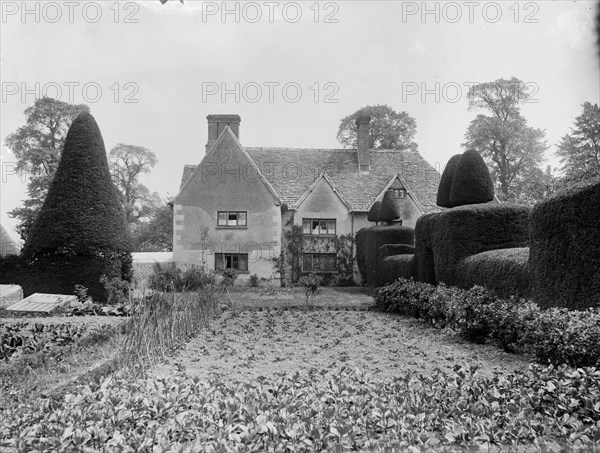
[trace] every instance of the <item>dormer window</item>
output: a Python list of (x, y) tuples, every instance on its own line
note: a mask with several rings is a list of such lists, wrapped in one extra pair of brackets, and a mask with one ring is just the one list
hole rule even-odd
[(392, 191), (397, 199), (405, 199), (406, 197), (406, 189), (403, 189), (393, 188), (388, 190)]

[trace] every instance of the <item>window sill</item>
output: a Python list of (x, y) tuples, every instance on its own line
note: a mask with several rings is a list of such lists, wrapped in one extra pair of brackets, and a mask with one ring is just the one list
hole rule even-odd
[(312, 271), (306, 270), (302, 270), (303, 273), (308, 274), (312, 273), (321, 274), (336, 274), (340, 273), (336, 270), (334, 271), (318, 270), (310, 270)]
[(318, 238), (334, 238), (337, 236), (334, 234), (319, 235), (313, 234), (307, 234), (303, 233), (302, 236), (304, 237), (311, 238), (309, 237)]
[[(229, 268), (225, 270), (231, 270), (235, 271), (235, 273), (239, 275), (240, 274), (250, 274), (250, 272), (248, 271), (240, 271), (230, 268)], [(216, 269), (215, 272), (220, 275), (222, 276), (224, 269)]]
[(241, 230), (248, 229), (248, 226), (216, 226), (216, 229), (237, 229)]

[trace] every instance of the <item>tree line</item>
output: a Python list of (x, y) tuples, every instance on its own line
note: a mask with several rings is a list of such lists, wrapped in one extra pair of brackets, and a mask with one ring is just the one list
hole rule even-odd
[[(80, 114), (90, 112), (89, 106), (82, 104), (74, 105), (44, 96), (25, 110), (26, 124), (7, 136), (5, 144), (17, 158), (17, 171), (27, 174), (27, 190), (28, 198), (18, 207), (9, 212), (10, 217), (18, 219), (17, 231), (25, 244), (35, 219), (38, 215), (58, 167), (68, 130), (75, 118)], [(170, 205), (156, 192), (151, 192), (140, 180), (141, 176), (150, 172), (158, 162), (155, 153), (144, 147), (119, 143), (109, 151), (108, 156), (111, 178), (117, 190), (132, 237), (134, 250), (139, 251), (172, 251), (172, 215)]]
[[(464, 148), (476, 150), (484, 159), (491, 171), (498, 198), (502, 201), (533, 204), (553, 193), (557, 187), (577, 182), (600, 175), (600, 110), (597, 104), (585, 102), (570, 132), (564, 135), (557, 146), (561, 175), (556, 177), (549, 166), (544, 167), (545, 152), (548, 148), (543, 130), (530, 127), (521, 112), (521, 106), (531, 95), (522, 81), (514, 77), (472, 86), (468, 109), (482, 111), (471, 122), (465, 134)], [(59, 163), (67, 132), (76, 115), (90, 110), (86, 104), (74, 105), (46, 97), (38, 100), (25, 110), (26, 124), (6, 137), (5, 144), (17, 158), (17, 170), (28, 174), (27, 190), (28, 198), (18, 207), (9, 212), (10, 217), (18, 219), (17, 231), (24, 242), (42, 205)], [(136, 251), (172, 251), (172, 209), (157, 192), (152, 192), (139, 181), (142, 176), (151, 172), (158, 160), (154, 152), (142, 146), (119, 143), (108, 152), (111, 177), (118, 191)], [(417, 126), (416, 120), (406, 112), (397, 112), (387, 105), (365, 106), (342, 119), (337, 132), (337, 139), (345, 147), (356, 147), (357, 135), (356, 118), (367, 115), (372, 118), (370, 126), (370, 145), (372, 149), (389, 149), (418, 151), (418, 146), (413, 140)]]

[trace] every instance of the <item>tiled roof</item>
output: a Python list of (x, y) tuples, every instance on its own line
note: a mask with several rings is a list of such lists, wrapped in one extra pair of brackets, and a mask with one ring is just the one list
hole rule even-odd
[[(439, 209), (435, 203), (440, 175), (419, 153), (411, 151), (383, 150), (371, 150), (371, 171), (358, 173), (357, 150), (348, 149), (251, 148), (243, 148), (256, 164), (264, 176), (271, 184), (283, 202), (293, 207), (301, 196), (322, 173), (326, 173), (342, 197), (356, 211), (368, 211), (372, 203), (396, 174), (400, 176), (413, 196), (420, 202), (426, 212)], [(197, 166), (185, 165), (181, 186), (189, 179)]]

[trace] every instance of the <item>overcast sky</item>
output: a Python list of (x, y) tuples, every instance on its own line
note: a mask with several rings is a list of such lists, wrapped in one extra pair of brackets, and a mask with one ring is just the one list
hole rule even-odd
[(514, 76), (529, 84), (535, 94), (521, 109), (530, 126), (547, 130), (549, 164), (556, 144), (572, 125), (584, 101), (598, 103), (600, 95), (600, 69), (595, 45), (594, 20), (597, 4), (591, 1), (487, 2), (410, 2), (390, 1), (282, 2), (223, 2), (171, 1), (164, 6), (157, 0), (134, 2), (2, 2), (1, 45), (2, 102), (0, 127), (2, 167), (0, 221), (16, 240), (15, 221), (6, 215), (26, 197), (25, 179), (11, 174), (14, 157), (4, 145), (4, 138), (25, 123), (24, 110), (44, 94), (66, 101), (88, 104), (100, 127), (108, 151), (119, 142), (143, 146), (155, 152), (160, 163), (141, 182), (164, 196), (176, 196), (184, 164), (199, 164), (207, 139), (206, 115), (217, 113), (234, 113), (242, 116), (240, 139), (243, 145), (319, 148), (341, 148), (335, 137), (340, 120), (365, 105), (387, 104), (397, 111), (406, 111), (417, 120), (416, 142), (423, 157), (438, 168), (459, 151), (469, 122), (480, 112), (468, 110), (468, 85)]

